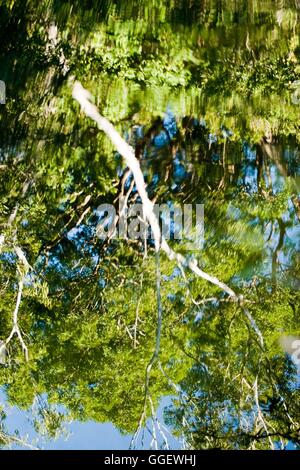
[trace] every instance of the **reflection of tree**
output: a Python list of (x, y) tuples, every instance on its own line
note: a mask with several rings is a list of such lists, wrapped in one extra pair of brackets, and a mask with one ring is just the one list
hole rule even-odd
[[(295, 369), (288, 360), (270, 353), (272, 341), (271, 335), (264, 331), (264, 336), (268, 343), (268, 351), (262, 351), (250, 332), (240, 327), (240, 316), (232, 313), (230, 304), (225, 308), (220, 305), (214, 314), (219, 317), (216, 324), (211, 325), (211, 312), (207, 311), (205, 317), (195, 328), (192, 352), (198, 359), (181, 384), (181, 393), (168, 410), (168, 419), (178, 433), (182, 433), (189, 447), (196, 448), (261, 449), (273, 447), (277, 444), (284, 447), (289, 440), (299, 445), (299, 395), (297, 389), (288, 384), (295, 380)], [(269, 303), (276, 300), (266, 292), (262, 298), (262, 289), (254, 295), (259, 295), (259, 304), (252, 307), (257, 318), (259, 309), (264, 313), (269, 311)], [(280, 309), (284, 310), (284, 304), (287, 300), (281, 299)], [(273, 317), (276, 306), (268, 314)]]
[[(26, 409), (34, 408), (38, 432), (56, 436), (65, 417), (54, 407), (57, 403), (65, 406), (68, 419), (111, 421), (124, 432), (134, 432), (144, 410), (141, 428), (150, 424), (150, 435), (167, 447), (166, 431), (155, 415), (160, 398), (168, 394), (178, 395), (168, 414), (170, 422), (189, 447), (262, 448), (275, 446), (278, 440), (299, 442), (299, 400), (293, 384), (295, 371), (276, 343), (283, 333), (299, 334), (297, 280), (300, 268), (295, 241), (287, 236), (297, 210), (297, 168), (298, 108), (290, 102), (289, 82), (298, 79), (297, 12), (293, 2), (284, 2), (279, 23), (272, 3), (251, 7), (250, 2), (196, 2), (197, 8), (187, 9), (188, 2), (151, 2), (153, 9), (145, 2), (101, 2), (87, 13), (86, 2), (73, 2), (73, 15), (67, 16), (69, 2), (15, 2), (2, 2), (0, 16), (2, 44), (0, 60), (11, 98), (1, 113), (0, 130), (7, 147), (1, 149), (0, 238), (1, 258), (0, 281), (1, 297), (0, 336), (9, 353), (0, 370), (0, 383), (4, 385), (10, 402)], [(153, 353), (157, 317), (156, 264), (151, 243), (111, 241), (104, 243), (96, 237), (97, 206), (125, 197), (128, 203), (138, 200), (138, 192), (128, 172), (123, 170), (111, 144), (75, 108), (67, 82), (66, 66), (94, 90), (100, 108), (131, 141), (145, 175), (149, 197), (160, 202), (205, 202), (206, 248), (199, 254), (190, 254), (184, 241), (169, 245), (194, 267), (193, 255), (201, 268), (237, 292), (240, 302), (231, 302), (217, 287), (177, 267), (177, 260), (160, 257), (162, 322), (159, 355), (152, 364), (145, 401), (145, 372)], [(284, 177), (285, 185), (278, 192), (274, 185), (274, 169)], [(287, 144), (294, 152), (294, 160), (287, 163), (284, 151)], [(132, 15), (139, 17), (139, 26), (132, 34)], [(29, 351), (29, 361), (25, 363), (20, 346)], [(50, 45), (49, 25), (56, 32)], [(256, 332), (261, 331), (264, 341), (263, 349)], [(122, 175), (118, 183), (116, 169)], [(167, 106), (171, 99), (173, 113)]]
[[(27, 313), (21, 325), (31, 337), (29, 364), (24, 364), (17, 349), (11, 344), (11, 367), (1, 371), (2, 381), (8, 384), (8, 394), (11, 401), (25, 407), (30, 405), (36, 393), (47, 393), (51, 402), (63, 403), (70, 411), (72, 417), (79, 419), (111, 420), (124, 431), (132, 431), (140, 418), (143, 401), (145, 371), (151, 355), (156, 317), (155, 286), (155, 263), (150, 252), (143, 265), (138, 251), (125, 245), (112, 245), (107, 253), (101, 253), (101, 263), (93, 259), (96, 252), (86, 226), (72, 241), (63, 241), (49, 253), (46, 265), (42, 262), (41, 279), (37, 262), (32, 284), (25, 289), (22, 310)], [(187, 397), (183, 407), (185, 439), (194, 447), (201, 446), (205, 435), (210, 436), (209, 446), (227, 446), (223, 433), (224, 414), (230, 412), (233, 428), (239, 414), (243, 440), (237, 436), (235, 428), (228, 431), (228, 441), (237, 446), (248, 447), (257, 441), (266, 446), (264, 422), (270, 436), (297, 438), (296, 430), (289, 423), (286, 412), (278, 404), (279, 396), (275, 388), (279, 386), (291, 419), (297, 423), (297, 400), (288, 385), (293, 373), (282, 358), (267, 366), (280, 351), (275, 344), (282, 330), (291, 331), (298, 328), (296, 318), (297, 300), (292, 291), (282, 288), (280, 274), (277, 288), (270, 294), (268, 286), (254, 287), (252, 294), (246, 286), (241, 292), (250, 304), (246, 304), (263, 333), (266, 350), (262, 352), (239, 306), (225, 301), (217, 288), (200, 279), (187, 278), (188, 288), (178, 275), (172, 278), (174, 263), (161, 259), (161, 271), (171, 279), (162, 284), (162, 301), (164, 316), (160, 363), (152, 370), (149, 388), (154, 407), (162, 394), (173, 393), (175, 383), (181, 402), (183, 397)], [(230, 204), (220, 192), (218, 205), (215, 192), (207, 201), (207, 249), (201, 254), (203, 262), (220, 278), (227, 282), (238, 272), (244, 272), (255, 257), (258, 268), (260, 257), (264, 258), (264, 244), (259, 245), (257, 236), (253, 241), (247, 227), (256, 203), (241, 195), (240, 208), (246, 219), (235, 220), (226, 216)], [(2, 317), (9, 319), (9, 299), (13, 297), (15, 261), (6, 273), (2, 272), (8, 308)], [(204, 425), (202, 437), (198, 437), (191, 427), (190, 418)], [(270, 381), (270, 367), (276, 370), (278, 366), (283, 370)], [(156, 422), (150, 401), (145, 412)], [(137, 305), (139, 301), (139, 327), (136, 333)], [(233, 400), (228, 411), (224, 408), (229, 399)], [(261, 353), (266, 359), (258, 366)], [(199, 411), (199, 395), (204, 397)], [(87, 244), (83, 252), (82, 236)], [(99, 267), (95, 278), (95, 261)], [(19, 237), (24, 238), (20, 224)], [(263, 407), (272, 407), (272, 414)], [(192, 431), (192, 441), (187, 438)]]

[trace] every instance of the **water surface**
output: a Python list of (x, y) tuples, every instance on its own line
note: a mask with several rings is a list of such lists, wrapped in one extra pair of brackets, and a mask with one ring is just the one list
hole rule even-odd
[[(290, 449), (299, 447), (300, 414), (299, 391), (299, 240), (300, 226), (299, 107), (300, 59), (299, 28), (300, 6), (298, 1), (169, 1), (33, 2), (3, 1), (0, 8), (0, 79), (6, 82), (6, 105), (0, 105), (0, 284), (1, 288), (0, 315), (0, 355), (0, 384), (1, 388), (0, 445), (7, 448), (84, 449), (165, 448)], [(231, 288), (239, 300), (160, 253), (159, 261), (162, 331), (157, 333), (157, 264), (153, 240), (100, 239), (96, 231), (101, 218), (100, 204), (113, 204), (118, 212), (120, 198), (126, 198), (129, 206), (140, 201), (134, 182), (109, 139), (85, 116), (71, 95), (75, 78), (89, 90), (100, 111), (135, 149), (151, 201), (176, 207), (204, 205), (204, 244), (191, 248), (195, 226), (180, 240), (170, 239), (171, 247)], [(160, 346), (150, 373), (146, 374), (159, 334)], [(19, 330), (11, 338), (14, 311)]]

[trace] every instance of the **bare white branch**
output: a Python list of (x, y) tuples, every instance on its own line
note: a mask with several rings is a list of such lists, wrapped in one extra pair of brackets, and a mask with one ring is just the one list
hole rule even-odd
[(238, 300), (237, 294), (228, 286), (214, 277), (200, 269), (196, 260), (189, 260), (180, 254), (171, 249), (167, 242), (162, 236), (158, 220), (154, 212), (154, 205), (150, 200), (147, 193), (143, 174), (139, 162), (135, 156), (134, 150), (120, 135), (111, 123), (107, 119), (100, 115), (96, 106), (91, 103), (92, 96), (79, 82), (75, 82), (73, 89), (73, 97), (78, 101), (86, 115), (96, 122), (98, 126), (110, 139), (115, 146), (117, 151), (122, 155), (128, 167), (133, 175), (137, 190), (142, 201), (145, 216), (151, 227), (154, 238), (156, 252), (160, 249), (165, 252), (170, 259), (175, 261), (179, 264), (187, 267), (198, 276), (208, 281), (217, 286), (228, 294), (232, 299)]
[(21, 301), (24, 283), (23, 277), (19, 280), (19, 284), (17, 298), (15, 308), (13, 314), (13, 325), (10, 333), (8, 337), (5, 342), (6, 346), (7, 346), (15, 334), (18, 338), (24, 353), (26, 361), (28, 361), (28, 349), (24, 341), (19, 327), (18, 320), (18, 314)]
[(18, 270), (20, 277), (18, 284), (18, 292), (12, 320), (13, 325), (11, 331), (5, 342), (6, 347), (15, 335), (17, 336), (25, 356), (27, 362), (29, 358), (28, 353), (28, 349), (23, 338), (19, 325), (18, 318), (19, 310), (22, 298), (25, 277), (31, 267), (28, 262), (24, 252), (20, 247), (15, 247), (14, 249), (17, 256), (20, 262), (24, 268), (24, 272), (22, 272), (18, 265)]

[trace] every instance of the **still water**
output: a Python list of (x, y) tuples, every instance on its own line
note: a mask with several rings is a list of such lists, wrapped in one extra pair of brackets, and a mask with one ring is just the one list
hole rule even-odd
[[(298, 1), (165, 1), (39, 2), (15, 1), (0, 5), (0, 79), (6, 83), (6, 103), (0, 106), (0, 341), (0, 444), (3, 448), (86, 449), (181, 449), (293, 449), (300, 446), (300, 322), (299, 318), (300, 218), (300, 137), (299, 126), (300, 52), (299, 33), (300, 5)], [(149, 198), (156, 203), (178, 208), (204, 206), (204, 242), (190, 248), (195, 235), (195, 220), (179, 240), (175, 239), (173, 223), (169, 245), (186, 260), (180, 264), (161, 253), (155, 257), (153, 239), (100, 238), (98, 228), (103, 216), (98, 206), (111, 203), (118, 213), (120, 199), (129, 207), (141, 201), (134, 179), (109, 139), (85, 116), (71, 94), (76, 79), (90, 92), (101, 114), (110, 120), (124, 139), (133, 147), (144, 176)], [(188, 267), (195, 261), (207, 277), (193, 273)]]

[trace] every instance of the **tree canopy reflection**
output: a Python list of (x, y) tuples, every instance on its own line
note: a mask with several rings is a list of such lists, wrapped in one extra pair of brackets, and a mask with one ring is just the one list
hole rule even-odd
[[(275, 2), (192, 2), (99, 2), (99, 7), (86, 2), (61, 2), (15, 1), (3, 1), (0, 8), (1, 72), (7, 86), (7, 104), (1, 107), (0, 267), (1, 291), (0, 339), (5, 342), (12, 330), (12, 320), (22, 282), (21, 301), (17, 311), (21, 338), (28, 349), (29, 359), (27, 363), (19, 336), (10, 339), (0, 372), (0, 382), (10, 403), (31, 411), (37, 431), (55, 438), (66, 420), (113, 422), (122, 432), (135, 434), (134, 446), (141, 446), (142, 431), (135, 435), (144, 407), (145, 373), (155, 345), (157, 313), (156, 296), (156, 263), (151, 240), (146, 249), (141, 241), (112, 240), (108, 244), (96, 237), (97, 207), (102, 203), (115, 203), (121, 191), (129, 191), (130, 179), (112, 144), (79, 110), (71, 95), (72, 77), (82, 80), (97, 98), (97, 105), (134, 147), (144, 173), (149, 196), (161, 202), (205, 204), (205, 246), (200, 252), (190, 252), (187, 240), (172, 243), (177, 251), (196, 258), (203, 269), (235, 289), (244, 299), (244, 305), (231, 301), (219, 288), (187, 272), (184, 278), (175, 263), (160, 255), (163, 326), (159, 356), (151, 371), (145, 418), (157, 427), (156, 411), (163, 396), (174, 396), (164, 415), (172, 431), (186, 448), (262, 449), (299, 443), (299, 386), (296, 366), (280, 345), (280, 337), (299, 334), (299, 107), (295, 92), (299, 78), (299, 4), (293, 1)], [(0, 442), (6, 445), (15, 438), (5, 431), (5, 409), (1, 415)], [(249, 311), (264, 339), (263, 348), (245, 310)], [(139, 199), (134, 187), (127, 203)], [(162, 445), (167, 445), (160, 428)]]

